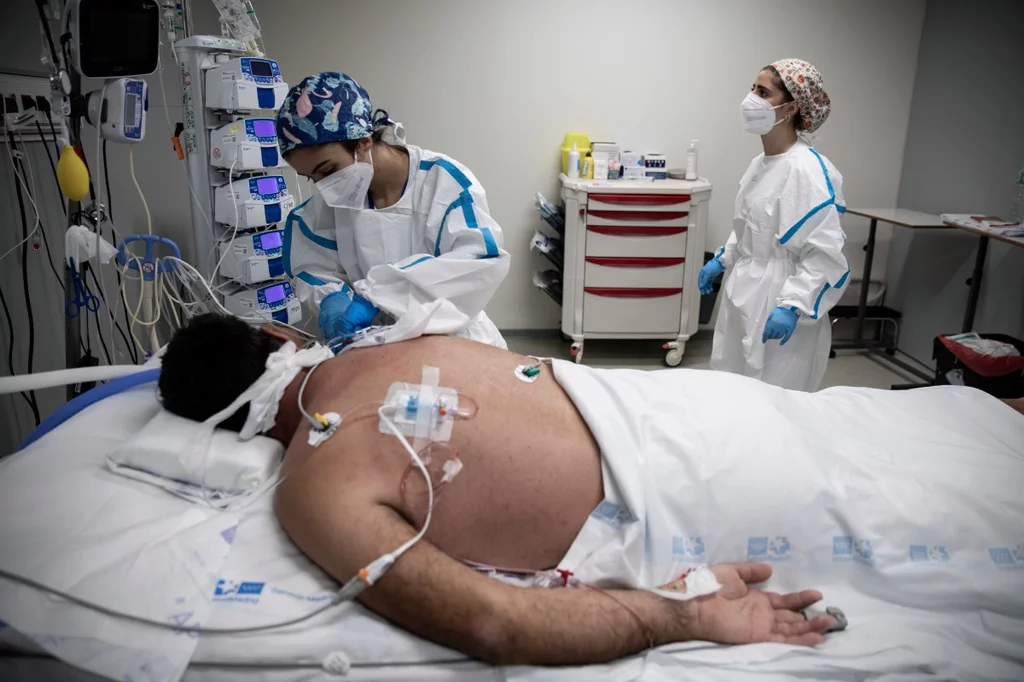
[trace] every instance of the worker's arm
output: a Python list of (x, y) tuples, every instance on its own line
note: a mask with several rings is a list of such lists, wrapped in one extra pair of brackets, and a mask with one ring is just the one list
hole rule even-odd
[(408, 316), (416, 317), (424, 314), (425, 309), (436, 301), (442, 301), (442, 310), (432, 313), (424, 334), (450, 334), (466, 326), (488, 303), (509, 271), (510, 255), (502, 249), (503, 239), (500, 226), (489, 213), (484, 190), (468, 170), (446, 159), (422, 162), (420, 172), (435, 174), (433, 202), (426, 216), (426, 239), (423, 252), (413, 254), (397, 262), (378, 265), (371, 268), (364, 279), (354, 282), (352, 287), (376, 306), (400, 320)]
[(736, 257), (736, 246), (738, 241), (735, 228), (730, 234), (726, 243), (715, 252), (715, 258), (727, 269), (735, 263)]
[[(803, 609), (821, 598), (812, 591), (783, 596), (747, 589), (746, 582), (768, 579), (771, 567), (755, 564), (715, 567), (716, 575), (723, 588), (718, 594), (687, 602), (665, 600), (648, 592), (627, 590), (604, 593), (590, 589), (515, 588), (486, 577), (452, 559), (424, 540), (407, 552), (382, 579), (359, 597), (366, 606), (413, 633), (493, 664), (580, 664), (606, 661), (648, 648), (648, 636), (654, 645), (696, 639), (733, 643), (772, 641), (811, 645), (821, 642), (820, 632), (832, 624), (828, 617), (806, 620), (792, 609)], [(389, 496), (383, 487), (378, 495), (371, 475), (340, 491), (335, 476), (299, 472), (303, 480), (286, 482), (278, 496), (277, 513), (285, 530), (304, 553), (341, 583), (378, 557), (392, 551), (414, 535), (414, 530), (394, 509), (374, 499)], [(345, 470), (360, 478), (351, 465)]]
[(338, 247), (332, 209), (325, 204), (318, 193), (290, 212), (286, 219), (283, 237), (284, 245), (282, 258), (284, 273), (289, 277), (295, 294), (308, 310), (315, 315), (323, 298), (344, 288), (344, 274), (338, 255)]
[(823, 159), (819, 168), (816, 163), (811, 172), (801, 168), (795, 171), (783, 190), (780, 202), (780, 219), (779, 244), (796, 255), (795, 271), (783, 284), (775, 304), (784, 308), (796, 308), (803, 315), (813, 320), (823, 317), (838, 301), (849, 279), (850, 267), (843, 250), (847, 239), (839, 221), (845, 209), (840, 176), (831, 166), (826, 173), (826, 165)]

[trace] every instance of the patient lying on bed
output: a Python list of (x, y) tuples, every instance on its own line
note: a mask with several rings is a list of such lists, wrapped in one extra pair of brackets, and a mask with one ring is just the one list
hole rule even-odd
[[(457, 421), (449, 444), (431, 450), (438, 499), (426, 537), (359, 598), (365, 605), (409, 631), (493, 663), (572, 664), (605, 661), (665, 643), (693, 640), (733, 643), (780, 642), (815, 646), (833, 622), (827, 615), (806, 619), (801, 612), (823, 597), (814, 589), (780, 594), (750, 587), (772, 577), (771, 565), (752, 561), (711, 566), (721, 590), (689, 601), (672, 601), (647, 590), (676, 575), (674, 544), (662, 553), (662, 529), (704, 514), (716, 494), (715, 477), (745, 471), (753, 490), (774, 465), (768, 452), (774, 443), (841, 443), (847, 452), (862, 443), (863, 457), (899, 469), (878, 432), (851, 419), (848, 432), (809, 423), (823, 413), (863, 414), (868, 405), (889, 401), (907, 417), (884, 440), (906, 450), (925, 424), (950, 418), (935, 411), (948, 399), (952, 415), (975, 403), (992, 414), (1010, 451), (1024, 443), (1024, 418), (984, 394), (958, 389), (926, 389), (933, 402), (920, 404), (913, 395), (855, 389), (798, 395), (735, 375), (683, 370), (652, 372), (590, 369), (564, 363), (543, 367), (535, 382), (522, 381), (515, 368), (535, 361), (482, 343), (437, 336), (344, 353), (320, 366), (307, 383), (303, 401), (307, 412), (347, 414), (339, 432), (314, 450), (307, 442), (309, 428), (296, 407), (301, 374), (287, 388), (269, 436), (286, 444), (286, 479), (277, 490), (276, 511), (283, 528), (302, 551), (340, 582), (415, 535), (427, 512), (425, 481), (410, 473), (409, 458), (395, 436), (381, 434), (375, 409), (364, 404), (383, 399), (394, 382), (418, 384), (425, 364), (440, 369), (440, 386), (452, 388), (478, 405), (475, 418)], [(197, 318), (177, 334), (165, 353), (159, 389), (166, 410), (200, 421), (225, 408), (262, 373), (266, 356), (289, 338), (277, 329), (256, 330), (235, 319), (210, 315)], [(515, 588), (489, 578), (471, 564), (534, 571), (561, 568), (591, 582), (626, 587), (612, 590)], [(780, 508), (822, 503), (820, 497), (805, 500), (797, 458), (791, 458), (793, 487), (774, 490)], [(768, 559), (788, 549), (775, 544), (762, 553), (738, 536), (739, 555), (726, 544), (698, 556)], [(756, 427), (748, 445), (729, 445), (730, 429), (711, 423), (735, 424), (744, 413)], [(806, 428), (775, 427), (779, 411), (807, 411)], [(1003, 514), (1024, 514), (1021, 502), (1006, 503), (1000, 490), (986, 492)], [(442, 464), (457, 455), (463, 468), (450, 483), (440, 487)], [(737, 519), (769, 516), (774, 503), (768, 499), (755, 511), (736, 507)], [(922, 482), (928, 467), (914, 460), (903, 473)], [(1007, 476), (1019, 480), (1024, 466), (1009, 453)], [(238, 430), (247, 416), (245, 407), (220, 426)], [(715, 519), (701, 519), (705, 533), (713, 536)], [(721, 397), (706, 397), (713, 386), (722, 386)]]

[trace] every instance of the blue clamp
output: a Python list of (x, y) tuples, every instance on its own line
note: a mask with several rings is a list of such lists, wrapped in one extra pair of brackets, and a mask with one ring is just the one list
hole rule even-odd
[[(157, 244), (163, 244), (170, 248), (175, 258), (181, 259), (180, 250), (174, 242), (169, 239), (155, 235), (128, 235), (124, 237), (118, 247), (118, 252), (116, 258), (118, 265), (124, 267), (127, 262), (129, 268), (141, 272), (144, 281), (153, 281), (156, 272), (165, 273), (175, 270), (175, 265), (171, 263), (157, 263), (154, 255), (154, 251)], [(136, 241), (144, 241), (146, 245), (145, 256), (140, 259), (134, 256), (129, 256), (125, 245)]]

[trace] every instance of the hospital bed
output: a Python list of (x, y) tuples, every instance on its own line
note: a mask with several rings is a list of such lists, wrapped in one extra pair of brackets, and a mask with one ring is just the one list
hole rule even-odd
[[(142, 630), (0, 578), (0, 680), (97, 680), (96, 670), (135, 682), (231, 680), (588, 680), (898, 679), (948, 679), (944, 651), (948, 635), (930, 628), (926, 616), (908, 611), (900, 620), (873, 618), (872, 598), (853, 589), (837, 597), (850, 620), (849, 631), (834, 634), (818, 649), (771, 645), (723, 647), (696, 642), (662, 648), (605, 665), (551, 669), (527, 667), (495, 669), (402, 631), (356, 604), (340, 605), (298, 625), (266, 632), (237, 635), (163, 633), (147, 640)], [(105, 398), (78, 411), (84, 403), (72, 404), (26, 447), (0, 464), (0, 568), (118, 608), (156, 614), (169, 603), (168, 622), (193, 622), (185, 611), (200, 613), (203, 625), (218, 627), (274, 621), (310, 610), (336, 591), (338, 586), (291, 545), (276, 521), (269, 495), (237, 515), (201, 509), (156, 487), (112, 474), (104, 464), (108, 453), (148, 422), (159, 411), (151, 375), (108, 383)], [(193, 547), (207, 548), (208, 571), (197, 573), (199, 601), (188, 595), (176, 599), (189, 602), (176, 614), (171, 589), (179, 568), (192, 560), (184, 550)], [(1001, 663), (983, 636), (974, 645), (992, 679), (1011, 679), (1023, 669), (1012, 661)], [(211, 532), (224, 540), (223, 557), (209, 541)], [(206, 540), (172, 542), (196, 530)]]

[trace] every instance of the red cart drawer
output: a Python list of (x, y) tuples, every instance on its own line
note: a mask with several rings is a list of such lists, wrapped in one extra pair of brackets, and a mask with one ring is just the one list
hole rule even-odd
[(583, 333), (655, 333), (676, 334), (679, 330), (681, 318), (682, 287), (646, 288), (625, 288), (585, 287), (583, 305)]

